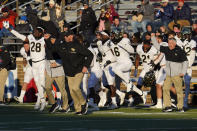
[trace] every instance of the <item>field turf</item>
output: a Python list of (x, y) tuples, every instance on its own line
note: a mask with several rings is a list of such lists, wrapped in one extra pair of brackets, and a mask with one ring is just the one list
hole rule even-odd
[(197, 108), (190, 109), (186, 112), (182, 113), (172, 112), (168, 113), (164, 113), (157, 109), (143, 108), (120, 108), (115, 110), (111, 110), (101, 109), (100, 111), (88, 112), (88, 114), (83, 116), (78, 116), (71, 112), (67, 114), (63, 113), (59, 113), (49, 114), (48, 111), (49, 107), (43, 112), (38, 112), (33, 109), (33, 104), (12, 104), (4, 106), (0, 106), (0, 131), (44, 131), (102, 131), (162, 131), (197, 131)]

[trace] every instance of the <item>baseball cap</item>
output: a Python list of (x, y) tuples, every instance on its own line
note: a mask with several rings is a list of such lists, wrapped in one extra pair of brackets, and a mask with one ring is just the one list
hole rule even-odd
[(6, 7), (5, 7), (1, 10), (2, 14), (4, 12), (9, 12), (9, 9)]
[(86, 0), (83, 1), (83, 6), (88, 5), (89, 5), (89, 2)]
[(21, 16), (20, 19), (21, 20), (27, 21), (27, 17), (25, 16)]
[(68, 31), (64, 33), (64, 36), (69, 37), (67, 36), (74, 35), (74, 32), (72, 31)]

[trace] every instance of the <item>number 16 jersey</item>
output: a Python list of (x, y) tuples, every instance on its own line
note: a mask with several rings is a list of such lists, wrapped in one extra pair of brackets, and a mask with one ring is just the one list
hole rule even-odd
[(28, 38), (30, 46), (30, 56), (33, 62), (34, 61), (39, 61), (45, 59), (45, 44), (44, 37), (43, 37), (38, 40), (36, 40), (34, 36), (31, 34), (26, 38)]

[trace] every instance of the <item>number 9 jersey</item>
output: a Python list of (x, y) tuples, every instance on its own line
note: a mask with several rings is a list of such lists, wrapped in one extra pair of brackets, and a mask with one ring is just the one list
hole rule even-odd
[(44, 37), (39, 38), (41, 39), (36, 40), (34, 36), (31, 34), (27, 36), (27, 37), (29, 41), (30, 47), (30, 56), (33, 62), (34, 61), (39, 61), (45, 59), (45, 44)]

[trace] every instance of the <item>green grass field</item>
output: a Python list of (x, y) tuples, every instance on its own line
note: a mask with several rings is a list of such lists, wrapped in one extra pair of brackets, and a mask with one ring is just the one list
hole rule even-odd
[(49, 106), (44, 112), (38, 112), (33, 109), (33, 104), (12, 104), (5, 106), (0, 106), (0, 131), (13, 131), (11, 130), (20, 131), (44, 131), (42, 130), (51, 131), (102, 131), (100, 130), (109, 131), (188, 131), (192, 130), (193, 131), (197, 131), (197, 109), (191, 109), (186, 112), (182, 113), (171, 112), (169, 113), (164, 113), (159, 110), (147, 108), (121, 108), (114, 110), (110, 110), (102, 109), (99, 111), (90, 112), (86, 115), (82, 116), (78, 116), (71, 112), (67, 114), (59, 113), (49, 114), (48, 111)]

